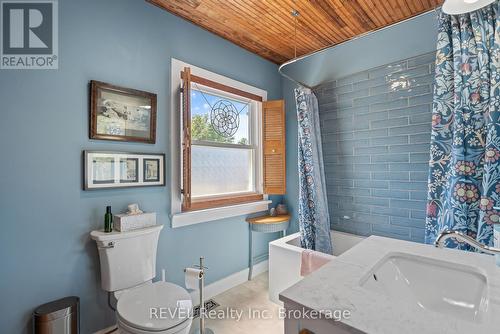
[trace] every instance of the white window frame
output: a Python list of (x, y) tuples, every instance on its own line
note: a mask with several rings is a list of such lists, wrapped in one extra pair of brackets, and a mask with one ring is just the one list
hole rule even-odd
[[(169, 166), (169, 185), (171, 193), (171, 227), (175, 228), (200, 223), (265, 211), (271, 202), (264, 193), (264, 199), (260, 201), (194, 211), (182, 212), (181, 208), (182, 200), (180, 191), (182, 187), (181, 169), (182, 157), (181, 143), (182, 137), (180, 103), (180, 97), (179, 90), (181, 86), (181, 79), (180, 74), (184, 67), (190, 67), (192, 74), (235, 88), (260, 96), (263, 101), (267, 101), (267, 91), (240, 82), (179, 60), (172, 58), (171, 69), (171, 95), (170, 130), (169, 139), (171, 139)], [(255, 106), (256, 114), (259, 118), (251, 131), (256, 137), (257, 144), (255, 164), (256, 192), (263, 193), (263, 178), (262, 161), (263, 157), (262, 134), (262, 103), (253, 102)], [(218, 95), (226, 95), (230, 97), (229, 93), (212, 90)], [(197, 84), (201, 88), (209, 90), (211, 88)], [(234, 96), (233, 97), (241, 101), (241, 97)]]

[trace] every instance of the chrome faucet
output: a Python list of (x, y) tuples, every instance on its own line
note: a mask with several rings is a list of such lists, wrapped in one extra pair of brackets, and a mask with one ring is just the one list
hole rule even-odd
[(439, 248), (443, 248), (445, 241), (451, 238), (464, 242), (473, 247), (483, 252), (488, 254), (495, 255), (500, 254), (500, 249), (498, 248), (490, 247), (480, 243), (474, 239), (468, 236), (461, 232), (452, 230), (445, 230), (440, 233), (435, 242), (434, 245)]

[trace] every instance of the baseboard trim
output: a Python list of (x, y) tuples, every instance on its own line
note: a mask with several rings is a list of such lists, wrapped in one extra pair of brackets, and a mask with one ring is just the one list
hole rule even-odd
[[(248, 279), (249, 267), (243, 270), (230, 275), (210, 284), (205, 286), (205, 290), (204, 291), (205, 295), (204, 299), (207, 300), (230, 289), (246, 282)], [(254, 265), (253, 270), (253, 277), (268, 271), (268, 267), (269, 263), (267, 259), (258, 263)], [(192, 291), (190, 294), (194, 305), (199, 305), (199, 291)], [(98, 331), (93, 334), (105, 334), (113, 330), (117, 325), (113, 325), (106, 328)]]
[[(243, 270), (230, 275), (217, 281), (205, 286), (204, 295), (205, 293), (204, 299), (206, 300), (211, 298), (230, 289), (246, 282), (248, 279), (249, 267)], [(264, 260), (254, 265), (253, 270), (253, 277), (268, 271), (268, 260)], [(199, 295), (199, 291), (193, 291), (190, 293), (194, 305), (198, 305)]]

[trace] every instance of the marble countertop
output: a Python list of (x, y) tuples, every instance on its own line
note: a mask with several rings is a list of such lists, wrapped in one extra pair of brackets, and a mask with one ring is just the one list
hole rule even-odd
[[(280, 294), (280, 300), (313, 310), (348, 310), (352, 313), (350, 319), (342, 319), (340, 322), (356, 330), (372, 334), (397, 334), (428, 333), (451, 334), (466, 333), (470, 334), (483, 333), (498, 333), (500, 329), (500, 268), (495, 265), (495, 258), (492, 256), (449, 249), (440, 249), (428, 245), (375, 236), (371, 236)], [(477, 269), (486, 275), (489, 300), (486, 312), (481, 321), (477, 323), (420, 308), (407, 302), (398, 301), (385, 295), (368, 290), (360, 285), (360, 279), (390, 252), (408, 253), (443, 261), (471, 266)]]

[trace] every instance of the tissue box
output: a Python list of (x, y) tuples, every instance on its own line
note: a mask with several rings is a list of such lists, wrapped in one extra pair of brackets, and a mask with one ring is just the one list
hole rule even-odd
[(156, 212), (150, 213), (145, 213), (133, 215), (124, 214), (120, 214), (114, 215), (113, 226), (114, 230), (122, 232), (143, 228), (151, 226), (156, 225)]

